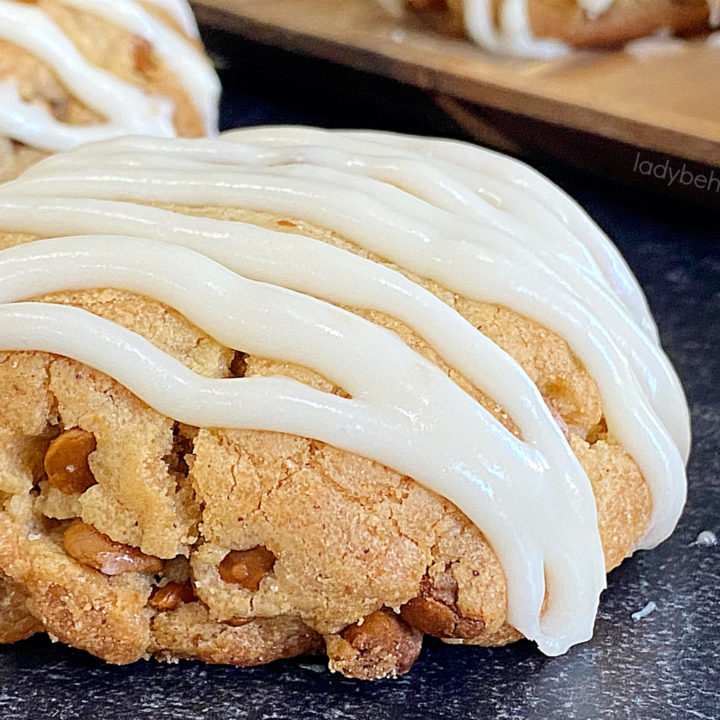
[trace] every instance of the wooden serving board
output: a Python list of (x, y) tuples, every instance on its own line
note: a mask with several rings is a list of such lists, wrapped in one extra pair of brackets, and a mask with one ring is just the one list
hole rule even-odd
[(201, 23), (231, 31), (257, 41), (307, 53), (370, 72), (382, 74), (450, 98), (503, 111), (709, 165), (720, 166), (720, 46), (711, 46), (703, 40), (692, 41), (679, 53), (666, 53), (639, 60), (622, 51), (577, 52), (561, 60), (531, 61), (496, 56), (482, 51), (467, 41), (438, 36), (413, 17), (393, 20), (375, 0), (195, 0), (194, 5)]

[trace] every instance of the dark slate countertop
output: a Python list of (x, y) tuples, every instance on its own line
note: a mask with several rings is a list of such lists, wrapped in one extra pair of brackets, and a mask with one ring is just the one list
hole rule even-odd
[[(702, 547), (692, 544), (701, 530), (720, 531), (720, 197), (705, 210), (621, 188), (535, 157), (532, 161), (576, 198), (617, 243), (643, 285), (659, 325), (664, 345), (683, 379), (692, 409), (695, 442), (689, 468), (689, 500), (675, 535), (656, 550), (637, 554), (610, 575), (608, 589), (603, 596), (593, 640), (558, 658), (543, 657), (528, 641), (499, 649), (466, 648), (430, 641), (410, 673), (397, 680), (362, 684), (330, 673), (323, 661), (313, 658), (279, 662), (261, 668), (237, 669), (186, 662), (175, 665), (142, 662), (130, 667), (110, 667), (80, 652), (36, 638), (0, 650), (0, 718), (167, 720), (208, 719), (287, 720), (300, 718), (393, 720), (442, 718), (667, 720), (720, 718), (719, 626), (720, 594), (720, 546)], [(415, 90), (215, 36), (210, 42), (233, 61), (223, 72), (226, 95), (223, 108), (224, 126), (295, 122), (331, 126), (363, 126), (458, 137), (460, 133)], [(652, 600), (658, 609), (639, 621), (630, 617)]]

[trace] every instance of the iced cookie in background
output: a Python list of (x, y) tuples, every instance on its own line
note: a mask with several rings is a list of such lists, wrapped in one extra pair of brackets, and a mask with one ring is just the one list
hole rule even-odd
[(249, 665), (310, 652), (326, 652), (332, 669), (364, 680), (395, 675), (409, 670), (427, 633), (453, 643), (498, 645), (526, 636), (551, 656), (590, 639), (606, 573), (637, 549), (650, 549), (671, 534), (683, 507), (690, 436), (687, 405), (636, 280), (609, 239), (567, 195), (527, 165), (465, 143), (370, 132), (331, 132), (296, 126), (238, 130), (210, 140), (119, 138), (50, 157), (0, 189), (0, 500), (0, 569), (13, 583), (7, 614), (24, 610), (26, 633), (41, 625), (51, 636), (117, 664), (152, 656)]
[(720, 25), (720, 3), (716, 0), (688, 0), (682, 3), (675, 0), (378, 0), (391, 11), (399, 15), (405, 9), (415, 13), (442, 33), (467, 37), (486, 50), (528, 57), (547, 58), (565, 54), (573, 48), (615, 46), (657, 33), (669, 33), (683, 35), (702, 33)]
[(125, 134), (196, 137), (217, 134), (217, 110), (220, 86), (212, 65), (204, 53), (193, 14), (184, 0), (0, 0), (0, 181), (14, 177), (26, 167), (49, 154), (85, 143)]

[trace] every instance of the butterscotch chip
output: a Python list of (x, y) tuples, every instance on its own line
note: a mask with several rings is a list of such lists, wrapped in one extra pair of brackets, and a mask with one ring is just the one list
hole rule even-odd
[(94, 435), (79, 428), (74, 428), (64, 432), (50, 443), (44, 461), (44, 466), (50, 485), (67, 494), (82, 493), (96, 483), (88, 461), (90, 454), (96, 450), (97, 444)]
[(238, 351), (236, 351), (231, 361), (229, 368), (232, 377), (243, 377), (247, 370), (246, 354)]
[(437, 12), (446, 10), (445, 0), (408, 0), (408, 4), (414, 9), (418, 11), (430, 11)]
[(81, 563), (94, 568), (108, 575), (117, 575), (125, 573), (156, 574), (163, 570), (163, 562), (158, 558), (144, 554), (137, 548), (112, 541), (108, 536), (101, 533), (93, 527), (77, 519), (65, 531), (63, 541), (64, 547), (68, 554)]
[(383, 677), (393, 677), (407, 672), (418, 657), (422, 646), (422, 632), (410, 626), (391, 610), (383, 608), (366, 617), (363, 622), (349, 626), (340, 635), (344, 643), (338, 647), (340, 652), (331, 657), (331, 664), (335, 668), (359, 678), (372, 679)]
[(155, 590), (149, 601), (149, 605), (157, 610), (161, 611), (176, 610), (181, 604), (194, 601), (196, 598), (194, 591), (190, 583), (171, 582), (166, 585)]
[(224, 621), (224, 624), (233, 627), (241, 627), (250, 623), (253, 621), (253, 618), (247, 618), (239, 616), (236, 616)]
[(462, 615), (457, 606), (457, 583), (448, 572), (440, 574), (432, 583), (427, 577), (423, 579), (419, 596), (411, 600), (401, 608), (401, 617), (411, 626), (427, 634), (443, 638), (453, 638), (472, 639), (479, 636), (485, 630), (485, 622), (478, 618), (469, 618)]
[(156, 62), (152, 44), (144, 38), (137, 36), (133, 37), (133, 61), (135, 70), (143, 75), (148, 76), (152, 71), (156, 69)]
[(259, 546), (250, 550), (242, 551), (231, 551), (222, 561), (219, 566), (219, 573), (223, 581), (239, 585), (251, 591), (257, 591), (262, 580), (272, 571), (275, 561), (275, 556), (264, 547)]
[(443, 638), (453, 638), (472, 639), (480, 635), (485, 627), (484, 621), (461, 617), (457, 611), (445, 604), (431, 598), (416, 597), (401, 608), (401, 617), (409, 624), (424, 633)]

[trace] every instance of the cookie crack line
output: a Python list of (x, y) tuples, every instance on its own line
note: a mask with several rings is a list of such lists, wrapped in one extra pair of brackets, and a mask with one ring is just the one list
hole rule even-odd
[[(50, 160), (0, 190), (0, 227), (61, 236), (0, 252), (0, 347), (11, 350), (32, 349), (64, 355), (107, 373), (160, 413), (187, 425), (275, 431), (304, 436), (377, 461), (443, 495), (480, 528), (499, 557), (508, 581), (508, 621), (550, 655), (589, 638), (605, 576), (592, 486), (535, 385), (515, 361), (441, 300), (396, 271), (300, 234), (275, 233), (246, 225), (186, 216), (147, 206), (153, 203), (238, 205), (309, 220), (465, 298), (507, 306), (563, 336), (598, 384), (609, 428), (638, 463), (654, 497), (653, 519), (640, 545), (649, 548), (671, 532), (684, 501), (684, 458), (689, 442), (685, 401), (677, 378), (659, 346), (644, 298), (610, 244), (566, 197), (520, 165), (509, 166), (492, 154), (473, 154), (478, 167), (462, 165), (455, 144), (407, 139), (388, 149), (393, 136), (282, 130), (233, 133), (218, 141), (168, 142), (134, 138), (89, 147)], [(225, 347), (309, 368), (351, 394), (340, 398), (283, 377), (206, 378), (198, 375), (135, 333), (78, 308), (25, 301), (38, 293), (109, 286), (148, 296), (172, 308)], [(521, 441), (434, 365), (388, 331), (337, 306), (376, 309), (398, 318), (436, 349), (448, 365), (500, 404), (521, 430)], [(566, 251), (528, 227), (527, 218), (543, 216), (568, 239)], [(430, 168), (404, 188), (390, 183), (411, 161)], [(498, 192), (500, 208), (476, 199), (483, 184)], [(510, 177), (514, 172), (526, 181), (524, 204)], [(548, 197), (561, 208), (554, 218), (540, 208)]]

